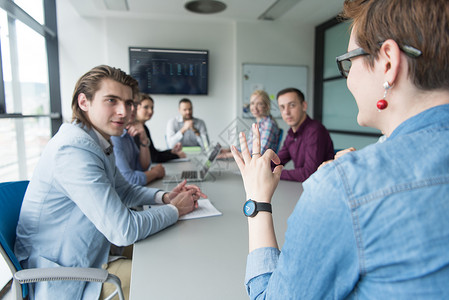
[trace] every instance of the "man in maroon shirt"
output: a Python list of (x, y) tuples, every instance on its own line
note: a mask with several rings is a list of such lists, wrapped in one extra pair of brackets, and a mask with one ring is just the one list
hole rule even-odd
[(277, 95), (277, 99), (280, 111), (283, 119), (290, 127), (282, 148), (278, 153), (282, 165), (284, 165), (292, 159), (294, 164), (294, 169), (283, 169), (281, 175), (281, 180), (287, 180), (303, 182), (313, 173), (315, 172), (322, 162), (333, 159), (334, 155), (333, 143), (327, 130), (319, 121), (313, 120), (306, 113), (307, 107), (307, 103), (302, 92), (295, 88), (287, 88), (280, 91)]

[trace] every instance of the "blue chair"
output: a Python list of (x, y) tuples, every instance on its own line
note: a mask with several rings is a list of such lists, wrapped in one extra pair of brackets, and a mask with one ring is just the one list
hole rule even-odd
[(33, 292), (28, 283), (32, 283), (45, 281), (64, 280), (90, 281), (93, 282), (109, 282), (115, 285), (116, 289), (107, 299), (111, 299), (118, 294), (120, 300), (124, 300), (120, 279), (113, 274), (109, 274), (107, 270), (94, 268), (78, 268), (66, 267), (52, 268), (30, 269), (23, 269), (13, 251), (16, 237), (16, 229), (18, 222), (21, 206), (29, 181), (16, 181), (14, 182), (8, 182), (0, 183), (0, 252), (3, 258), (6, 262), (13, 275), (12, 290), (12, 299), (26, 299)]
[(283, 135), (284, 130), (281, 128), (279, 128), (279, 134), (277, 146), (275, 150), (276, 154), (280, 149), (281, 143)]

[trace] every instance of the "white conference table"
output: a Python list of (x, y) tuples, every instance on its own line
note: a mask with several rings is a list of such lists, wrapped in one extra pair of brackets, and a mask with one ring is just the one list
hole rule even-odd
[[(247, 221), (242, 209), (245, 198), (245, 193), (242, 180), (237, 167), (233, 159), (228, 161), (216, 161), (206, 181), (197, 184), (208, 197), (213, 205), (221, 212), (221, 216), (181, 221), (170, 227), (135, 244), (133, 255), (130, 294), (131, 300), (152, 299), (162, 300), (167, 299), (227, 299), (248, 299), (244, 284), (244, 280), (248, 250), (248, 236)], [(287, 219), (293, 210), (302, 191), (301, 183), (285, 181), (280, 181), (272, 201), (275, 226), (279, 247), (282, 247), (287, 226)], [(165, 163), (166, 177), (176, 174), (182, 170), (192, 168), (193, 162)], [(149, 185), (166, 190), (171, 190), (175, 184), (165, 184), (161, 179)]]

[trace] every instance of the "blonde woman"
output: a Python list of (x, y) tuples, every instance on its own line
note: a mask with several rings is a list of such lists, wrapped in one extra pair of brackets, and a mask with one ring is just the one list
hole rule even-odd
[[(250, 101), (250, 110), (252, 114), (256, 119), (259, 128), (260, 136), (260, 147), (261, 145), (260, 153), (263, 154), (267, 149), (271, 149), (276, 152), (279, 139), (279, 129), (277, 123), (271, 115), (271, 102), (269, 97), (267, 93), (263, 90), (256, 90), (251, 94)], [(250, 131), (248, 146), (251, 151), (252, 148), (252, 131)]]
[[(255, 90), (250, 97), (250, 110), (257, 123), (259, 127), (260, 137), (260, 152), (257, 153), (263, 154), (267, 149), (271, 149), (277, 153), (278, 148), (280, 130), (277, 123), (271, 115), (271, 102), (269, 97), (267, 93), (263, 90)], [(218, 158), (231, 158), (232, 154), (229, 149), (224, 149)], [(248, 145), (250, 152), (252, 149), (252, 132), (250, 129), (248, 141)]]

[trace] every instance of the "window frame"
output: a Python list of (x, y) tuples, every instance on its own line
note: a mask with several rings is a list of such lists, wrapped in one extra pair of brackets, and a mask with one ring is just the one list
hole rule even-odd
[[(43, 0), (44, 10), (44, 16), (45, 24), (43, 25), (38, 22), (11, 0), (0, 1), (0, 8), (7, 12), (9, 22), (18, 20), (45, 38), (45, 43), (46, 47), (49, 82), (50, 114), (28, 115), (24, 115), (21, 113), (6, 113), (6, 103), (2, 59), (0, 59), (0, 118), (38, 118), (43, 117), (51, 119), (51, 130), (52, 136), (56, 133), (62, 123), (62, 114), (59, 71), (59, 56), (57, 30), (56, 11), (56, 0)], [(1, 48), (1, 40), (0, 43), (0, 58), (2, 53)]]
[[(344, 21), (342, 18), (335, 17), (319, 25), (315, 29), (315, 51), (314, 74), (314, 108), (313, 112), (314, 118), (323, 123), (323, 113), (324, 109), (323, 104), (323, 100), (324, 84), (327, 82), (337, 80), (347, 80), (342, 76), (340, 75), (324, 78), (324, 54), (326, 45), (325, 44), (325, 36), (326, 30), (330, 29), (334, 26), (338, 25)], [(379, 137), (382, 135), (378, 133), (349, 130), (334, 129), (326, 126), (327, 130), (331, 133), (348, 135), (352, 136), (373, 137)], [(335, 68), (337, 68), (337, 64), (335, 64)]]
[[(59, 59), (56, 11), (56, 0), (43, 0), (44, 25), (40, 24), (20, 7), (11, 0), (0, 0), (0, 8), (7, 12), (8, 23), (11, 24), (18, 20), (37, 33), (44, 37), (47, 56), (49, 98), (50, 110), (50, 114), (28, 115), (24, 115), (21, 113), (7, 113), (6, 106), (5, 85), (4, 80), (3, 67), (2, 44), (0, 39), (0, 119), (14, 119), (37, 118), (50, 118), (50, 126), (51, 136), (54, 136), (62, 123), (62, 113), (60, 88)], [(0, 299), (10, 291), (12, 279), (4, 286), (0, 287)], [(14, 64), (14, 56), (17, 56), (17, 46), (11, 54), (11, 68), (17, 68), (18, 66)], [(17, 135), (23, 135), (23, 128), (17, 131)]]

